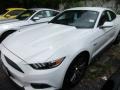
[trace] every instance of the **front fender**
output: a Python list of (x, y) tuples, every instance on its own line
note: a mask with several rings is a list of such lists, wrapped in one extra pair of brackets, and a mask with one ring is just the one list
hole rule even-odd
[(19, 30), (21, 28), (19, 27), (14, 27), (4, 26), (0, 26), (0, 36), (5, 32), (12, 30)]

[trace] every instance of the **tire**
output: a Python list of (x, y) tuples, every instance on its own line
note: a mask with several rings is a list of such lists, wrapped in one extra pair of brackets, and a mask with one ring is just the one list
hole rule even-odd
[(71, 88), (75, 86), (80, 82), (84, 75), (88, 65), (88, 60), (89, 60), (88, 56), (87, 58), (85, 54), (81, 54), (76, 58), (75, 59), (69, 67), (66, 73), (64, 80), (62, 89), (64, 90), (68, 90), (68, 88)]
[(0, 43), (9, 35), (16, 31), (17, 30), (9, 30), (11, 31), (4, 32), (0, 37)]
[(120, 43), (120, 32), (119, 32), (114, 42), (115, 45)]

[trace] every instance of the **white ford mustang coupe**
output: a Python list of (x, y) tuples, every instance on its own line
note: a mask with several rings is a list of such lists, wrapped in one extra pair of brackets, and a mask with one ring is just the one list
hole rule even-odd
[(1, 47), (1, 57), (3, 65), (3, 68), (5, 71), (13, 81), (26, 90), (57, 90), (63, 88), (66, 90), (71, 87), (76, 85), (82, 78), (88, 65), (91, 61), (94, 56), (95, 56), (109, 44), (113, 42), (118, 43), (120, 39), (120, 34), (119, 36), (120, 28), (120, 20), (119, 16), (115, 14), (112, 10), (104, 8), (92, 7), (76, 7), (78, 8), (74, 8), (68, 9), (63, 12), (57, 16), (51, 21), (48, 23), (43, 24), (39, 25), (36, 25), (32, 27), (25, 28), (12, 34), (9, 36), (2, 42)]

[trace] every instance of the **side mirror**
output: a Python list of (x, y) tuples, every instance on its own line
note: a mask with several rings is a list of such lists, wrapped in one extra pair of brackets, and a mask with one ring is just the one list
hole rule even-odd
[(103, 29), (104, 28), (108, 28), (113, 27), (113, 23), (111, 22), (106, 22), (101, 26), (99, 27)]
[(40, 19), (39, 17), (35, 17), (31, 20), (36, 21)]

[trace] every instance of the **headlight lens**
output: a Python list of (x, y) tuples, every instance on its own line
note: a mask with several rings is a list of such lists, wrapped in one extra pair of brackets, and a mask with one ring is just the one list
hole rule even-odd
[(36, 70), (43, 69), (50, 69), (58, 66), (62, 63), (65, 58), (66, 57), (61, 57), (63, 58), (60, 58), (50, 62), (41, 63), (29, 64), (33, 69), (38, 69)]

